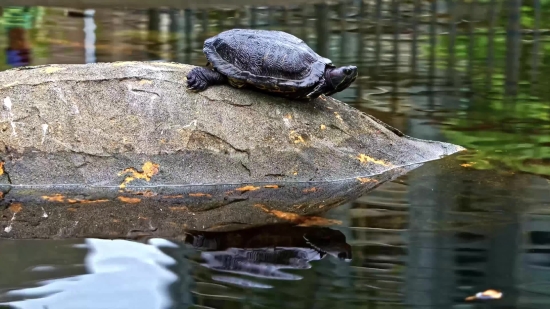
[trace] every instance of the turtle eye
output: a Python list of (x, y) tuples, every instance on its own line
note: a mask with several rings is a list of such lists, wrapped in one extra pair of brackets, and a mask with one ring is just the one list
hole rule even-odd
[(345, 68), (343, 71), (345, 75), (350, 75), (351, 74), (351, 70), (349, 68)]

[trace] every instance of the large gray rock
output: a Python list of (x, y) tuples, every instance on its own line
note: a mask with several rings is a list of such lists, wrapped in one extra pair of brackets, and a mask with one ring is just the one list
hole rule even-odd
[(13, 185), (83, 184), (99, 186), (120, 186), (127, 176), (143, 172), (142, 168), (151, 168), (149, 185), (170, 185), (264, 181), (326, 181), (381, 173), (400, 166), (433, 160), (460, 150), (459, 146), (410, 138), (346, 104), (329, 97), (322, 97), (310, 103), (302, 103), (276, 98), (270, 95), (227, 87), (213, 87), (202, 93), (189, 93), (185, 87), (185, 76), (192, 66), (170, 63), (119, 62), (115, 63), (83, 65), (54, 65), (15, 69), (0, 73), (0, 102), (4, 104), (1, 115), (0, 156), (5, 163), (4, 170)]
[[(239, 90), (226, 86), (217, 86), (200, 93), (188, 92), (185, 87), (185, 76), (193, 66), (173, 63), (119, 62), (83, 65), (51, 65), (13, 69), (0, 73), (0, 170), (0, 185), (4, 184), (2, 203), (8, 207), (14, 203), (57, 205), (84, 205), (84, 201), (105, 201), (94, 203), (96, 210), (99, 204), (114, 205), (138, 194), (142, 205), (163, 205), (163, 195), (181, 195), (199, 191), (215, 198), (223, 185), (234, 184), (230, 192), (252, 183), (259, 187), (297, 183), (310, 189), (310, 182), (320, 182), (326, 187), (328, 182), (353, 183), (359, 191), (371, 188), (409, 170), (418, 164), (460, 151), (462, 147), (445, 143), (410, 138), (368, 115), (330, 97), (321, 97), (311, 102), (296, 102), (249, 90)], [(221, 194), (222, 200), (213, 203), (180, 201), (196, 211), (219, 209), (230, 200)], [(264, 204), (280, 200), (277, 209), (285, 208), (284, 199), (263, 190), (252, 190)], [(199, 229), (221, 225), (206, 219), (192, 227)], [(9, 214), (3, 218), (5, 228), (11, 218)]]

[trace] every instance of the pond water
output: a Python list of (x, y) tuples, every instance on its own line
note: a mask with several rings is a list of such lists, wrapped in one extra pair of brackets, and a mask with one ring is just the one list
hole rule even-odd
[[(517, 8), (505, 5), (493, 6), (484, 1), (458, 1), (450, 8), (445, 1), (414, 2), (380, 1), (347, 1), (340, 4), (200, 10), (81, 10), (38, 7), (4, 7), (0, 32), (0, 68), (53, 63), (81, 63), (132, 60), (171, 61), (203, 65), (202, 41), (218, 32), (235, 27), (285, 30), (305, 40), (310, 46), (339, 65), (357, 64), (360, 77), (350, 88), (334, 96), (414, 137), (449, 142), (467, 147), (470, 151), (426, 164), (412, 172), (326, 214), (342, 223), (328, 228), (302, 227), (270, 227), (231, 233), (181, 235), (179, 239), (145, 239), (141, 241), (90, 239), (54, 240), (0, 240), (0, 303), (12, 308), (384, 308), (548, 308), (550, 304), (550, 89), (544, 79), (550, 68), (550, 44), (547, 38), (550, 9), (546, 1), (534, 1)], [(496, 299), (474, 300), (466, 298), (489, 289), (498, 291)]]

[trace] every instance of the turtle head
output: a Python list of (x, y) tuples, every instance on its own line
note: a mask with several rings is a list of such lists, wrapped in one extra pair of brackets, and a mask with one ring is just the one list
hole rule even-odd
[(350, 86), (351, 83), (355, 81), (358, 75), (357, 66), (344, 66), (342, 67), (327, 69), (325, 73), (326, 88), (325, 95), (330, 95), (343, 90)]

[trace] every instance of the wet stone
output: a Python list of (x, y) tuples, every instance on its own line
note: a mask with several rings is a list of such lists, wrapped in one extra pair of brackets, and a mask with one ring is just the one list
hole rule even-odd
[[(240, 210), (235, 212), (248, 218), (233, 218), (245, 226), (254, 226), (265, 219), (307, 222), (285, 214), (312, 215), (331, 208), (359, 193), (372, 188), (409, 170), (419, 164), (461, 151), (462, 147), (446, 143), (411, 138), (371, 116), (333, 98), (323, 96), (310, 102), (294, 101), (251, 90), (220, 86), (211, 87), (200, 93), (189, 92), (185, 86), (185, 76), (194, 66), (174, 63), (146, 62), (116, 62), (81, 65), (49, 65), (12, 69), (0, 73), (0, 124), (8, 128), (0, 131), (0, 161), (2, 165), (0, 176), (0, 204), (4, 209), (2, 231), (11, 226), (9, 235), (17, 235), (16, 226), (41, 225), (54, 221), (41, 213), (59, 212), (62, 222), (44, 230), (41, 235), (71, 235), (87, 233), (107, 233), (84, 222), (95, 217), (106, 221), (105, 214), (112, 213), (109, 226), (125, 226), (114, 230), (112, 234), (121, 233), (131, 227), (153, 231), (161, 224), (139, 219), (132, 208), (151, 211), (176, 207), (178, 229), (189, 226), (206, 230), (226, 225), (220, 214), (232, 216), (227, 205), (247, 204), (241, 209), (254, 209), (255, 216)], [(334, 203), (322, 205), (314, 201), (327, 192), (333, 192)], [(272, 186), (284, 186), (296, 188), (283, 197)], [(22, 202), (22, 210), (15, 215), (10, 212), (9, 205)], [(134, 221), (124, 225), (125, 219), (115, 215), (126, 212)], [(20, 220), (26, 211), (33, 211), (36, 219)], [(194, 211), (202, 211), (203, 218), (191, 221)], [(262, 189), (237, 191), (249, 185)], [(166, 199), (161, 197), (182, 195), (183, 199)]]

